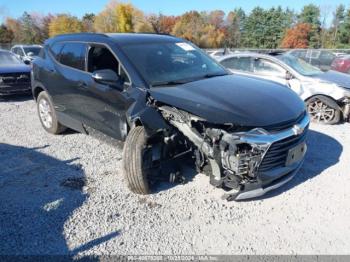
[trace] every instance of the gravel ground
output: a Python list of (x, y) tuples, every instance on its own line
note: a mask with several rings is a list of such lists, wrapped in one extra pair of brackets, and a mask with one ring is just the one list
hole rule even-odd
[(37, 116), (34, 102), (27, 97), (0, 101), (0, 254), (71, 254), (76, 255), (109, 254), (350, 254), (350, 138), (349, 134), (350, 124), (331, 126), (312, 125), (308, 140), (309, 149), (304, 166), (295, 179), (285, 186), (258, 200), (242, 202), (228, 202), (221, 200), (222, 190), (210, 187), (207, 176), (188, 170), (188, 175), (193, 177), (192, 181), (184, 185), (162, 185), (155, 194), (146, 197), (131, 194), (126, 187), (121, 168), (121, 146), (110, 146), (91, 137), (72, 132), (58, 136), (48, 134), (42, 129)]

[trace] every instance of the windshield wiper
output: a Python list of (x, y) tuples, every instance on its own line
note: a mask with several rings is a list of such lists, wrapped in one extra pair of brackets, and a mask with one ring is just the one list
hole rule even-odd
[(210, 78), (224, 76), (229, 74), (227, 73), (214, 73), (210, 74), (207, 74), (202, 77), (204, 78)]
[(191, 82), (197, 81), (202, 79), (209, 78), (217, 77), (221, 76), (228, 75), (228, 73), (211, 73), (213, 74), (208, 74), (198, 77), (191, 78), (179, 80), (175, 80), (159, 82), (152, 84), (152, 87), (163, 86), (172, 86), (185, 84)]
[(172, 86), (184, 84), (188, 82), (189, 81), (181, 80), (171, 80), (173, 81), (169, 81), (157, 82), (153, 84), (152, 83), (152, 87), (163, 86)]

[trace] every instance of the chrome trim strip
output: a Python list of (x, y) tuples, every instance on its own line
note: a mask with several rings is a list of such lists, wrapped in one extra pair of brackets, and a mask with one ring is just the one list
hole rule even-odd
[(264, 145), (269, 144), (271, 145), (273, 143), (284, 139), (292, 136), (300, 134), (300, 130), (304, 131), (307, 126), (309, 125), (310, 121), (308, 114), (306, 114), (306, 116), (297, 124), (293, 127), (279, 132), (274, 133), (270, 133), (265, 130), (261, 128), (257, 128), (245, 133), (236, 133), (236, 135), (240, 136), (240, 140), (247, 143), (255, 144), (259, 145), (264, 144)]

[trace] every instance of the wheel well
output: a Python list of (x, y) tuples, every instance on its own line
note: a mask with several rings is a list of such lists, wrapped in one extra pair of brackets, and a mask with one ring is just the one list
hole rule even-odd
[(44, 91), (44, 89), (40, 87), (36, 87), (34, 90), (33, 97), (34, 95), (35, 100), (37, 100), (37, 98), (42, 91)]

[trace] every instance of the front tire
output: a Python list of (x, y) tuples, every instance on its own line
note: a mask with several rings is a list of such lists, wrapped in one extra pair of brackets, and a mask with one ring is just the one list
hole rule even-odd
[(55, 134), (59, 134), (65, 131), (66, 127), (62, 125), (58, 122), (55, 110), (52, 102), (50, 98), (46, 92), (42, 91), (38, 96), (37, 101), (37, 110), (40, 121), (43, 127), (48, 133)]
[(127, 180), (128, 186), (131, 191), (135, 193), (145, 195), (150, 193), (149, 183), (147, 174), (147, 170), (145, 167), (145, 152), (147, 148), (147, 139), (144, 127), (140, 126), (137, 126), (130, 131), (125, 142), (123, 152), (123, 165), (125, 176)]
[(327, 97), (323, 96), (321, 97), (317, 96), (312, 98), (307, 101), (307, 108), (312, 121), (316, 123), (325, 124), (331, 125), (339, 123), (339, 122), (341, 118), (341, 111), (338, 106), (337, 108), (335, 105), (337, 103), (333, 100)]

